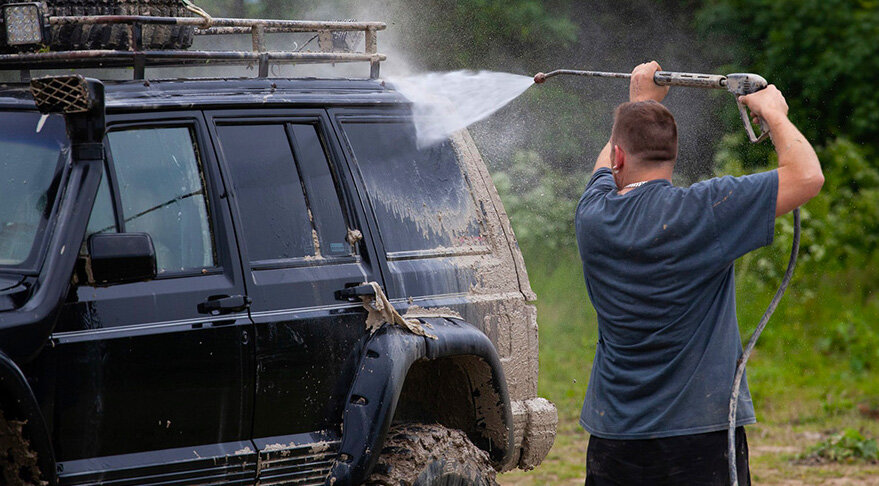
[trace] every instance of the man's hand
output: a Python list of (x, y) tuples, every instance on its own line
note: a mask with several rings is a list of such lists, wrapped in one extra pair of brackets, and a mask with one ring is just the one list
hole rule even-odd
[(661, 70), (660, 65), (656, 61), (640, 64), (634, 68), (630, 82), (630, 102), (650, 100), (661, 102), (669, 91), (669, 86), (659, 86), (654, 81), (654, 73)]
[(739, 98), (751, 111), (752, 117), (764, 119), (770, 127), (770, 134), (778, 155), (778, 187), (776, 205), (776, 217), (787, 213), (807, 202), (819, 192), (824, 182), (824, 178), (819, 161), (812, 146), (791, 122), (787, 118), (788, 106), (781, 92), (773, 85), (769, 85), (765, 89)]
[(779, 122), (782, 118), (786, 120), (788, 112), (788, 106), (784, 97), (775, 85), (769, 85), (764, 89), (751, 94), (739, 97), (739, 101), (746, 105), (751, 111), (753, 118), (763, 118), (770, 126)]

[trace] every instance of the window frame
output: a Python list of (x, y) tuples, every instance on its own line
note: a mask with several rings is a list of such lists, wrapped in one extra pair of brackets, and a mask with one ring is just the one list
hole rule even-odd
[[(334, 119), (340, 142), (344, 147), (365, 197), (365, 202), (376, 217), (371, 193), (369, 192), (367, 183), (345, 127), (345, 123), (410, 123), (412, 119), (411, 111), (396, 107), (391, 109), (377, 110), (352, 110), (341, 109), (334, 112)], [(493, 250), (490, 243), (479, 245), (469, 245), (458, 247), (446, 247), (418, 250), (388, 251), (384, 241), (384, 235), (381, 229), (381, 223), (376, 219), (377, 226), (376, 231), (381, 242), (381, 248), (385, 257), (388, 262), (436, 258), (485, 255), (491, 254)], [(485, 210), (481, 202), (476, 196), (470, 176), (461, 162), (457, 147), (453, 145), (455, 153), (455, 158), (467, 186), (468, 192), (474, 207), (481, 233), (484, 237), (489, 234), (486, 219)]]
[[(232, 173), (227, 160), (217, 128), (224, 126), (247, 125), (282, 125), (287, 138), (291, 155), (300, 184), (302, 184), (306, 207), (310, 209), (311, 205), (299, 165), (299, 151), (291, 126), (293, 124), (307, 124), (314, 125), (324, 151), (339, 203), (343, 219), (348, 229), (363, 230), (357, 225), (355, 208), (345, 187), (343, 159), (333, 148), (332, 139), (332, 126), (323, 110), (300, 109), (292, 112), (284, 111), (254, 115), (253, 110), (233, 111), (220, 111), (207, 114), (211, 131), (224, 179), (230, 179)], [(253, 271), (308, 267), (362, 262), (361, 245), (352, 245), (352, 255), (322, 255), (321, 259), (312, 254), (300, 257), (268, 259), (251, 261), (241, 223), (242, 217), (237, 203), (233, 205), (233, 213), (238, 221), (236, 225), (240, 232), (239, 245), (242, 249), (242, 260), (246, 262)], [(227, 191), (234, 192), (234, 185), (228, 180)], [(311, 220), (311, 229), (317, 230), (315, 223)]]
[[(224, 273), (217, 231), (220, 226), (217, 211), (220, 204), (212, 189), (212, 180), (206, 156), (207, 145), (202, 135), (202, 126), (196, 116), (172, 116), (155, 119), (151, 118), (131, 118), (121, 121), (108, 123), (104, 139), (105, 161), (104, 171), (109, 178), (111, 197), (118, 232), (125, 232), (125, 216), (122, 212), (121, 192), (119, 188), (115, 162), (109, 141), (109, 135), (114, 132), (139, 129), (172, 128), (187, 128), (190, 134), (205, 194), (207, 221), (210, 227), (211, 247), (214, 265), (186, 270), (168, 271), (156, 275), (155, 280), (160, 280), (205, 275), (216, 275)], [(224, 192), (221, 183), (218, 187)]]

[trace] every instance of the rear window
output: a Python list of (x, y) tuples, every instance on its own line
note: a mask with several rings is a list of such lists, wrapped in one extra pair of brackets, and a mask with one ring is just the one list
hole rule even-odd
[(236, 194), (237, 203), (242, 215), (242, 222), (248, 255), (251, 262), (270, 265), (279, 260), (346, 257), (354, 255), (354, 248), (346, 239), (348, 228), (328, 157), (316, 122), (305, 121), (275, 123), (218, 125), (217, 130)]
[(450, 141), (423, 148), (417, 148), (414, 125), (409, 120), (343, 120), (344, 131), (367, 186), (368, 193), (377, 217), (385, 248), (390, 256), (423, 251), (457, 253), (484, 246), (483, 228), (469, 184)]

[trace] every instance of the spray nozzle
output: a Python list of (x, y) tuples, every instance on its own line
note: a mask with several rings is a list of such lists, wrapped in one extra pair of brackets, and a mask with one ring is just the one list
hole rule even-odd
[(535, 84), (542, 84), (546, 79), (546, 74), (542, 72), (540, 72), (535, 75), (533, 79)]

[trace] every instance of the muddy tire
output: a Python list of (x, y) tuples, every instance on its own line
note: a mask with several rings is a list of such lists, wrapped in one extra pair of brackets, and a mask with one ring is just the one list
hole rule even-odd
[[(187, 17), (192, 15), (179, 0), (42, 0), (44, 11), (51, 16), (128, 15)], [(127, 50), (130, 48), (129, 29), (127, 25), (85, 25), (54, 25), (49, 28), (48, 37), (48, 46), (52, 51), (67, 50), (115, 49)], [(144, 49), (160, 50), (167, 49), (184, 49), (191, 46), (194, 28), (190, 26), (172, 26), (144, 25), (142, 32), (142, 42)], [(4, 38), (0, 49), (4, 52), (15, 52), (18, 48), (6, 46)], [(18, 0), (0, 0), (1, 4), (10, 3)]]
[(474, 445), (463, 432), (438, 425), (408, 424), (402, 424), (391, 427), (380, 456), (371, 476), (365, 481), (369, 485), (404, 486), (497, 486), (496, 472), (491, 465), (488, 454)]
[(23, 433), (25, 422), (14, 420), (6, 420), (0, 410), (0, 484), (11, 486), (40, 486), (48, 484), (42, 481), (38, 464), (37, 454), (31, 448)]

